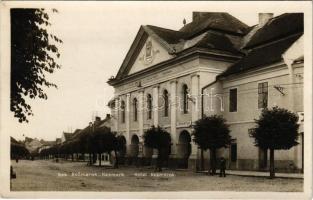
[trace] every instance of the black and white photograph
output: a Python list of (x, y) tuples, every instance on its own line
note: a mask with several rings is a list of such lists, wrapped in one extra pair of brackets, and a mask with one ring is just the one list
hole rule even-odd
[(207, 198), (247, 198), (310, 199), (312, 191), (312, 2), (290, 1), (274, 2), (217, 2), (213, 1), (151, 2), (146, 1), (122, 2), (113, 1), (101, 2), (51, 2), (3, 1), (1, 5), (0, 39), (1, 43), (1, 83), (0, 87), (1, 119), (1, 193), (2, 197), (37, 198), (70, 197), (83, 198), (97, 197), (102, 198)]

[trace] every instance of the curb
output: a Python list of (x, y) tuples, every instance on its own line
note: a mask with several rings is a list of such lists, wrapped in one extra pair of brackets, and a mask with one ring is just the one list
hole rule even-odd
[[(230, 175), (239, 176), (247, 177), (266, 178), (270, 179), (269, 175), (267, 176), (262, 175), (244, 174), (228, 173), (226, 173), (226, 175)], [(293, 177), (279, 176), (275, 176), (275, 178), (291, 179), (304, 179), (304, 177)], [(207, 174), (209, 172), (205, 171), (198, 171), (195, 173), (203, 173)], [(218, 172), (216, 175), (219, 176)]]

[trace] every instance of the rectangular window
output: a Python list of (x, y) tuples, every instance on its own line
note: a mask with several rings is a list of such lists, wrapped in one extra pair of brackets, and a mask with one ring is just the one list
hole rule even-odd
[(237, 110), (237, 90), (236, 88), (234, 89), (230, 89), (229, 102), (229, 112), (236, 112)]
[(232, 143), (231, 146), (230, 151), (231, 149), (231, 160), (232, 162), (236, 162), (237, 160), (237, 143)]
[(268, 83), (266, 82), (262, 82), (264, 83), (259, 83), (258, 86), (258, 108), (267, 108), (268, 104)]

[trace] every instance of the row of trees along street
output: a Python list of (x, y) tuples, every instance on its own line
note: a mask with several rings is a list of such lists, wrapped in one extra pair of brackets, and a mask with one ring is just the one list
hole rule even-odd
[[(70, 156), (72, 161), (74, 161), (74, 153), (77, 157), (79, 153), (82, 157), (81, 160), (85, 160), (85, 154), (89, 154), (89, 165), (93, 164), (97, 159), (97, 154), (99, 158), (101, 158), (101, 154), (105, 153), (109, 154), (114, 151), (114, 157), (116, 158), (114, 163), (114, 167), (118, 169), (118, 157), (124, 155), (126, 151), (126, 141), (122, 136), (118, 136), (107, 127), (87, 127), (80, 132), (71, 139), (61, 144), (58, 144), (46, 149), (43, 149), (40, 153), (40, 157), (45, 158), (52, 156), (56, 158), (66, 158), (66, 159)], [(101, 159), (99, 159), (99, 164), (101, 167)]]
[[(264, 109), (259, 119), (255, 120), (256, 124), (256, 128), (248, 134), (254, 139), (255, 145), (261, 148), (270, 150), (270, 177), (275, 178), (274, 155), (274, 150), (286, 150), (291, 148), (297, 144), (299, 123), (297, 124), (298, 119), (297, 115), (283, 108), (275, 107), (271, 109)], [(126, 142), (123, 136), (118, 136), (107, 127), (98, 127), (96, 128), (88, 127), (83, 130), (71, 140), (60, 145), (56, 145), (48, 149), (42, 150), (40, 155), (43, 156), (53, 155), (57, 157), (59, 156), (66, 158), (70, 155), (74, 161), (74, 154), (89, 154), (89, 164), (95, 163), (97, 153), (99, 156), (103, 153), (109, 154), (114, 151), (115, 158), (114, 167), (117, 168), (119, 157), (124, 157), (126, 152)], [(203, 151), (210, 150), (210, 170), (212, 175), (216, 174), (217, 162), (217, 158), (216, 153), (219, 148), (228, 148), (232, 140), (229, 127), (225, 119), (221, 116), (214, 115), (210, 116), (206, 116), (195, 122), (193, 134), (193, 140), (199, 147)], [(153, 126), (145, 132), (143, 136), (145, 146), (157, 150), (158, 153), (156, 165), (156, 170), (161, 171), (163, 163), (169, 159), (170, 151), (172, 143), (170, 134), (164, 128)], [(203, 168), (203, 153), (201, 153), (201, 165)], [(98, 163), (101, 165), (101, 158)]]

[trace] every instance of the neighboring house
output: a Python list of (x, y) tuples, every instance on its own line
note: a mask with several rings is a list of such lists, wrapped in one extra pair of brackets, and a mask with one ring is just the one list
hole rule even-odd
[(43, 149), (47, 149), (55, 145), (56, 145), (56, 141), (46, 141), (42, 139), (41, 138), (40, 143), (43, 145), (38, 148), (38, 153), (40, 153)]
[(42, 142), (40, 141), (36, 138), (33, 139), (33, 138), (26, 137), (25, 140), (24, 145), (25, 143), (25, 146), (31, 154), (35, 154), (38, 153), (39, 148), (44, 144), (40, 143)]
[(64, 132), (63, 131), (61, 138), (61, 143), (65, 143), (63, 142), (70, 140), (72, 138), (73, 134), (74, 133)]
[(204, 115), (220, 114), (224, 116), (228, 122), (230, 126), (232, 136), (235, 140), (228, 150), (220, 150), (220, 154), (225, 156), (229, 161), (229, 167), (232, 169), (266, 169), (269, 164), (269, 151), (265, 151), (254, 146), (253, 139), (247, 135), (255, 126), (254, 120), (259, 117), (262, 109), (277, 106), (285, 108), (298, 114), (300, 118), (299, 139), (299, 145), (288, 150), (276, 151), (275, 156), (275, 167), (281, 170), (290, 171), (299, 170), (303, 170), (303, 69), (304, 65), (303, 38), (303, 14), (284, 14), (273, 18), (269, 17), (242, 48), (247, 55), (218, 76), (215, 82), (211, 83), (203, 88), (204, 100)]
[(111, 128), (113, 126), (111, 118), (111, 115), (109, 114), (107, 114), (105, 119), (101, 120), (98, 126), (98, 127), (102, 128), (100, 127), (106, 127)]
[(61, 144), (62, 143), (62, 139), (60, 138), (56, 138), (56, 142), (55, 140), (56, 144)]
[[(205, 114), (222, 114), (231, 125), (232, 135), (238, 142), (231, 146), (232, 153), (224, 153), (227, 159), (233, 159), (229, 167), (239, 169), (258, 169), (259, 162), (257, 148), (253, 146), (253, 141), (248, 135), (248, 130), (254, 126), (253, 119), (258, 117), (262, 107), (276, 105), (290, 109), (295, 112), (303, 112), (302, 96), (303, 50), (302, 42), (303, 26), (303, 14), (284, 14), (274, 18), (268, 13), (259, 15), (260, 21), (258, 25), (250, 27), (234, 17), (227, 13), (193, 12), (193, 21), (187, 24), (177, 31), (149, 25), (141, 26), (116, 76), (111, 78), (108, 82), (115, 90), (115, 95), (113, 100), (109, 102), (112, 114), (112, 130), (125, 137), (127, 144), (127, 154), (131, 157), (145, 157), (142, 136), (145, 130), (153, 125), (162, 127), (171, 133), (172, 143), (170, 165), (179, 168), (194, 168), (199, 157), (198, 147), (191, 141), (192, 125)], [(299, 146), (296, 150), (289, 150), (295, 153), (279, 153), (277, 159), (282, 161), (278, 166), (291, 166), (290, 161), (300, 168)], [(209, 104), (201, 93), (207, 94), (214, 91), (214, 96)], [(191, 155), (188, 154), (188, 148), (191, 144)], [(232, 102), (230, 107), (228, 102), (229, 97)]]

